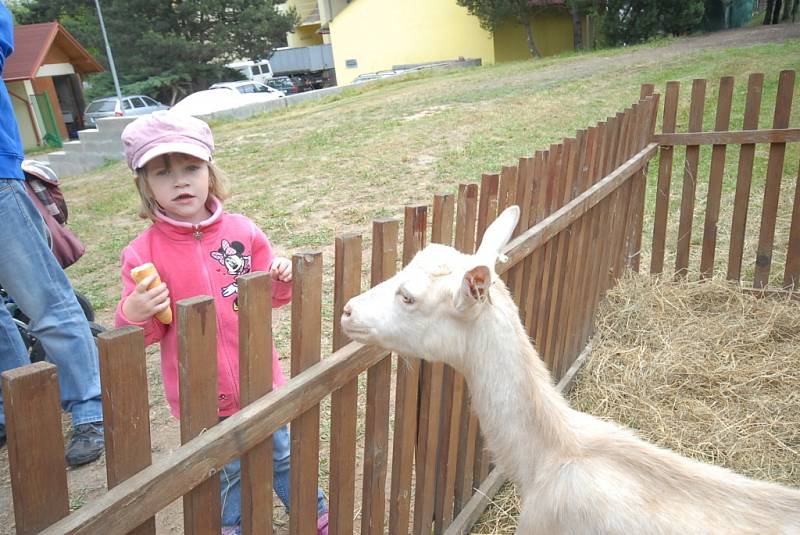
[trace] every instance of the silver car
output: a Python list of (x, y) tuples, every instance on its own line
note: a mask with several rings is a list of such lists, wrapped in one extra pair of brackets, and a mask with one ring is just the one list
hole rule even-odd
[(131, 96), (123, 96), (121, 104), (119, 100), (115, 97), (110, 97), (98, 99), (91, 102), (87, 107), (84, 115), (85, 121), (87, 127), (95, 127), (97, 119), (105, 117), (137, 116), (149, 114), (156, 111), (169, 109), (169, 107), (145, 95), (133, 95)]

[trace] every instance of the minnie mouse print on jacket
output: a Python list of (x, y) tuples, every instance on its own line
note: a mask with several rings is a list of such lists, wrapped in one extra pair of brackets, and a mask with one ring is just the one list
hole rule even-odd
[[(147, 262), (153, 262), (170, 293), (171, 307), (175, 318), (175, 305), (178, 301), (200, 295), (208, 295), (214, 298), (217, 320), (217, 352), (219, 416), (229, 416), (240, 409), (239, 384), (238, 277), (250, 272), (269, 271), (274, 256), (271, 244), (264, 234), (254, 223), (244, 216), (225, 212), (219, 200), (209, 196), (209, 208), (212, 214), (208, 219), (196, 225), (175, 220), (157, 212), (157, 220), (124, 249), (121, 256), (123, 285), (122, 297), (116, 311), (116, 326), (134, 325), (143, 327), (147, 345), (160, 341), (162, 374), (167, 398), (173, 414), (179, 418), (177, 322), (167, 325), (162, 324), (153, 317), (143, 322), (133, 322), (127, 319), (122, 311), (122, 303), (134, 291), (136, 284), (130, 276), (131, 269)], [(291, 301), (292, 283), (272, 280), (272, 305), (277, 308)], [(278, 352), (272, 347), (273, 389), (287, 382), (280, 366)]]

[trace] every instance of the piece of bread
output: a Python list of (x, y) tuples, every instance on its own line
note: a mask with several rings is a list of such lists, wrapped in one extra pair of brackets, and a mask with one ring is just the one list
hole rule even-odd
[[(145, 278), (151, 275), (155, 275), (155, 278), (148, 288), (151, 289), (162, 282), (156, 268), (153, 264), (148, 262), (131, 270), (131, 276), (135, 282), (139, 283)], [(170, 324), (172, 321), (172, 312), (170, 307), (155, 315), (156, 317), (162, 324)]]

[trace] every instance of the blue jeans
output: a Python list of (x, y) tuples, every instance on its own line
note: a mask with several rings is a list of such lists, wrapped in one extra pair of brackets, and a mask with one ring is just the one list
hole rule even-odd
[[(97, 349), (87, 321), (76, 299), (71, 283), (53, 255), (46, 241), (45, 223), (27, 193), (22, 180), (0, 178), (0, 283), (30, 320), (30, 330), (42, 343), (48, 360), (57, 366), (62, 409), (71, 413), (73, 425), (103, 421)], [(30, 364), (28, 354), (20, 335), (7, 309), (0, 304), (0, 372)], [(0, 423), (5, 424), (5, 417), (0, 396)]]
[[(240, 460), (236, 459), (224, 467), (220, 474), (221, 487), (222, 521), (222, 526), (238, 526), (241, 521), (241, 475)], [(290, 497), (290, 438), (288, 427), (284, 425), (276, 430), (272, 437), (273, 443), (273, 487), (288, 513)], [(323, 491), (318, 489), (318, 516), (327, 511), (327, 506)]]

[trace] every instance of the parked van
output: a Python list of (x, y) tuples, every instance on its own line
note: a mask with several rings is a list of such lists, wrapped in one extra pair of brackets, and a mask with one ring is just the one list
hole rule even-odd
[(249, 61), (237, 61), (224, 65), (227, 67), (239, 71), (245, 78), (262, 83), (273, 77), (273, 72), (269, 60)]

